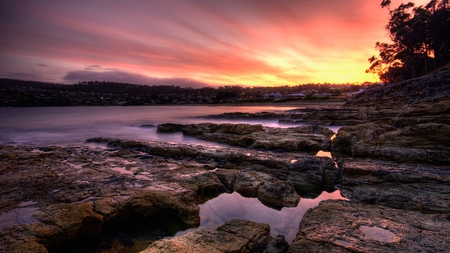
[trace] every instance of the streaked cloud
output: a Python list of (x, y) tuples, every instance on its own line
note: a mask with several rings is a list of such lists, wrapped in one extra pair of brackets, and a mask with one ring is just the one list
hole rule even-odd
[(149, 77), (136, 73), (131, 73), (118, 70), (95, 71), (85, 70), (78, 71), (70, 71), (62, 78), (66, 81), (71, 83), (75, 83), (88, 80), (93, 81), (105, 81), (125, 83), (148, 85), (164, 85), (196, 88), (200, 88), (209, 86), (208, 84), (200, 82), (195, 80), (184, 78), (155, 78)]
[[(380, 0), (319, 0), (315, 1), (297, 0), (260, 1), (244, 0), (213, 1), (207, 0), (133, 1), (118, 0), (70, 1), (48, 0), (40, 1), (26, 0), (0, 2), (0, 77), (9, 77), (15, 73), (33, 73), (43, 81), (50, 80), (69, 82), (83, 78), (113, 78), (117, 81), (127, 78), (138, 81), (147, 78), (157, 80), (195, 80), (202, 84), (286, 85), (311, 82), (358, 82), (373, 80), (373, 76), (364, 73), (368, 66), (367, 59), (376, 53), (374, 46), (376, 41), (388, 40), (384, 28), (388, 19), (387, 10), (380, 8)], [(414, 1), (420, 5), (428, 1)], [(401, 1), (394, 1), (393, 7)]]

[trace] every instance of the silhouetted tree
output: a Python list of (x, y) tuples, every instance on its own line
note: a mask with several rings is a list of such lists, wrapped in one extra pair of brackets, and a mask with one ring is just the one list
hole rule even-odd
[(450, 62), (450, 9), (449, 0), (432, 0), (425, 6), (414, 7), (414, 3), (401, 4), (399, 7), (393, 10), (390, 9), (391, 0), (383, 0), (380, 7), (389, 9), (390, 18), (386, 28), (389, 32), (392, 43), (383, 43), (377, 42), (376, 47), (380, 52), (378, 56), (372, 56), (369, 60), (371, 66), (366, 72), (377, 74), (383, 82), (392, 82), (403, 79), (412, 78), (426, 74), (432, 69), (442, 66)]

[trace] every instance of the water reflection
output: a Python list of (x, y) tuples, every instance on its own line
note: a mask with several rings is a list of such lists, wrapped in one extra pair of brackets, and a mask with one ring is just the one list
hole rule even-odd
[(327, 157), (332, 158), (332, 156), (331, 152), (327, 151), (323, 151), (321, 150), (317, 152), (316, 156), (319, 157)]
[(391, 242), (395, 240), (395, 234), (389, 230), (378, 227), (361, 226), (359, 229), (365, 234), (365, 236), (371, 239), (376, 240), (382, 242)]
[(16, 225), (33, 223), (38, 221), (37, 219), (32, 216), (40, 209), (36, 207), (30, 207), (37, 203), (33, 201), (27, 201), (29, 202), (24, 202), (19, 205), (19, 208), (14, 209), (8, 212), (3, 213), (0, 217), (0, 231), (3, 231), (5, 228), (10, 227)]
[[(285, 207), (278, 211), (264, 205), (256, 198), (246, 198), (235, 192), (230, 194), (226, 193), (219, 195), (219, 196), (200, 205), (200, 228), (216, 229), (219, 226), (232, 219), (242, 219), (269, 224), (271, 228), (271, 235), (275, 236), (282, 233), (290, 244), (295, 237), (298, 230), (301, 219), (308, 209), (312, 208), (318, 205), (320, 201), (328, 199), (346, 199), (340, 195), (340, 191), (336, 191), (332, 193), (324, 192), (314, 199), (301, 198), (297, 207)], [(188, 231), (183, 231), (176, 234), (176, 236), (186, 233)]]

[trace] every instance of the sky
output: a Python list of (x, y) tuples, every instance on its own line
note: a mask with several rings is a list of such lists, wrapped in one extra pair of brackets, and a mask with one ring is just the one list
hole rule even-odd
[[(154, 85), (174, 85), (184, 87), (222, 86), (227, 85), (256, 86), (275, 86), (311, 83), (357, 83), (378, 81), (377, 77), (364, 71), (370, 66), (368, 58), (378, 54), (374, 46), (377, 41), (389, 41), (385, 26), (388, 21), (388, 10), (380, 7), (381, 0), (165, 0), (16, 0), (11, 1), (0, 1), (0, 78), (7, 78), (71, 84), (81, 81), (110, 81)], [(393, 0), (391, 7), (395, 9), (400, 3), (408, 1)], [(416, 7), (430, 1), (415, 0)]]

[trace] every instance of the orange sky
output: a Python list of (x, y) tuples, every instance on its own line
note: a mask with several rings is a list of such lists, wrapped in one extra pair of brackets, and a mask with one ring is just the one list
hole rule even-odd
[[(293, 85), (305, 83), (352, 83), (378, 80), (373, 75), (364, 73), (369, 66), (367, 59), (376, 53), (374, 46), (377, 41), (387, 41), (387, 34), (384, 28), (388, 20), (388, 10), (379, 8), (381, 0), (318, 0), (314, 1), (298, 0), (227, 0), (221, 1), (199, 0), (146, 1), (94, 0), (61, 1), (56, 0), (17, 0), (0, 2), (0, 77), (27, 80), (67, 83), (92, 80), (125, 82), (144, 84), (164, 84), (196, 87), (210, 85), (239, 85), (262, 86)], [(401, 1), (394, 1), (391, 7), (396, 7)], [(412, 1), (419, 5), (429, 1)]]

